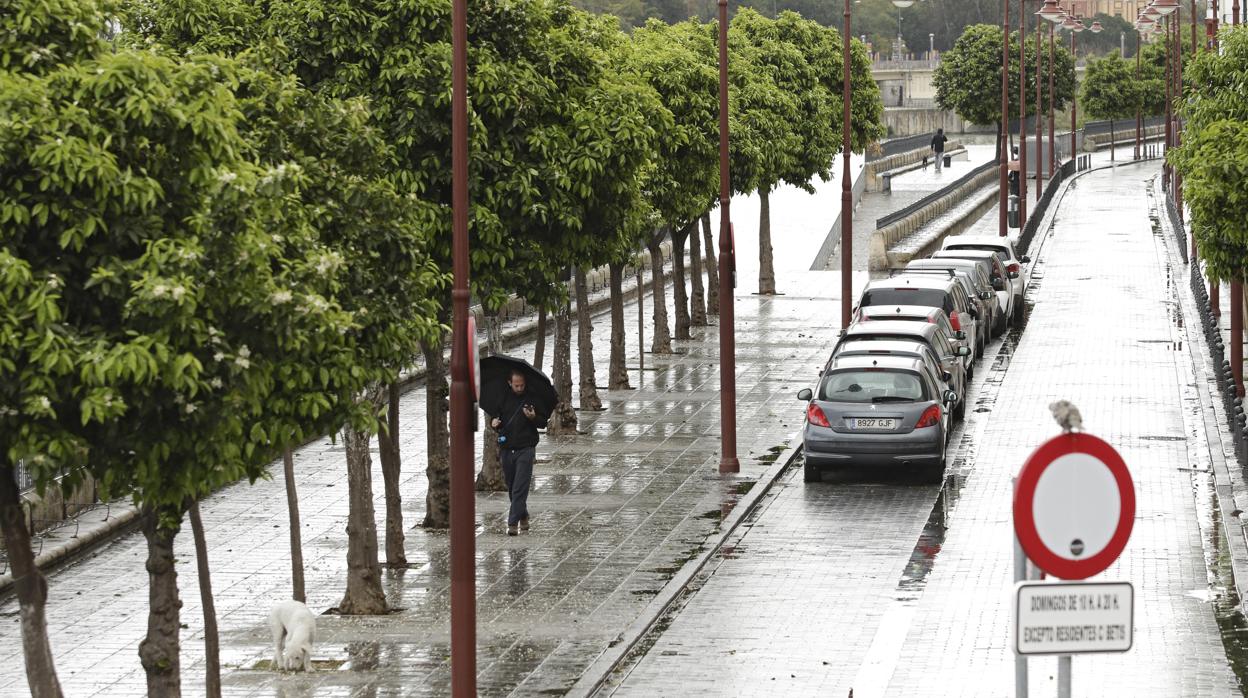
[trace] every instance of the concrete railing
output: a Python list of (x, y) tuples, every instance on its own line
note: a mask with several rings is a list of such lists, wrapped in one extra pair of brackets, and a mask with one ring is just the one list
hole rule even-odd
[[(1108, 133), (1086, 134), (1083, 141), (1083, 149), (1087, 151), (1096, 151), (1111, 146), (1111, 135)], [(1123, 129), (1115, 129), (1112, 142), (1119, 146), (1129, 145), (1134, 143), (1136, 132), (1134, 124), (1130, 124), (1129, 128)], [(1142, 139), (1153, 139), (1164, 135), (1164, 125), (1146, 127), (1142, 132)]]
[(883, 270), (888, 268), (888, 248), (910, 235), (942, 214), (950, 210), (999, 177), (999, 173), (995, 166), (985, 166), (975, 176), (942, 193), (940, 197), (902, 218), (877, 229), (872, 233), (869, 243), (869, 270)]

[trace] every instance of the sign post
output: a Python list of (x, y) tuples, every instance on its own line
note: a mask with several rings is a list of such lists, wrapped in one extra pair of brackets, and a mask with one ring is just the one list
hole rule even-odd
[[(1074, 431), (1081, 428), (1081, 419), (1073, 405), (1063, 402), (1051, 406), (1066, 431), (1042, 444), (1029, 456), (1015, 480), (1013, 508), (1015, 536), (1014, 650), (1016, 654), (1016, 696), (1026, 698), (1028, 685), (1026, 658), (1030, 655), (1058, 655), (1058, 698), (1071, 696), (1071, 654), (1130, 651), (1133, 641), (1134, 595), (1131, 582), (1079, 582), (1105, 570), (1118, 558), (1129, 540), (1135, 515), (1135, 494), (1130, 474), (1123, 459), (1110, 444), (1090, 434)], [(1026, 564), (1028, 559), (1050, 576), (1069, 582), (1026, 582)]]

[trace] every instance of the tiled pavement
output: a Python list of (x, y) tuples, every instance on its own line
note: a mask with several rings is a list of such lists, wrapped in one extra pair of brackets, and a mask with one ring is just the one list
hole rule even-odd
[[(834, 336), (828, 320), (839, 306), (837, 274), (825, 272), (785, 273), (785, 297), (737, 296), (740, 479), (717, 479), (719, 421), (717, 332), (714, 327), (699, 330), (670, 357), (647, 355), (644, 376), (631, 372), (636, 391), (603, 393), (606, 412), (581, 414), (581, 435), (542, 442), (531, 503), (533, 532), (514, 539), (503, 535), (504, 495), (478, 495), (479, 684), (482, 695), (537, 694), (563, 690), (635, 618), (683, 562), (716, 532), (719, 512), (739, 498), (744, 483), (760, 476), (799, 424), (801, 411), (791, 396), (819, 366)], [(402, 610), (386, 618), (318, 618), (317, 671), (309, 676), (283, 675), (255, 667), (272, 653), (266, 624), (269, 607), (289, 594), (289, 563), (282, 475), (276, 467), (273, 479), (227, 488), (202, 503), (212, 565), (227, 695), (440, 695), (449, 693), (449, 568), (446, 534), (408, 529), (407, 552), (412, 569), (384, 573), (389, 603)], [(145, 681), (136, 650), (146, 625), (147, 591), (142, 537), (126, 535), (88, 557), (54, 571), (50, 576), (49, 629), (60, 677), (68, 695), (142, 695)], [(345, 490), (343, 449), (326, 438), (297, 452), (309, 604), (317, 613), (338, 603), (345, 579)], [(183, 605), (183, 685), (189, 695), (202, 694), (202, 619), (189, 534), (185, 528), (176, 548)], [(425, 495), (422, 389), (403, 396), (404, 514), (408, 527), (420, 521)], [(0, 601), (0, 696), (25, 693), (15, 600)], [(605, 376), (609, 323), (600, 317), (594, 335), (600, 379)], [(378, 519), (384, 516), (380, 467), (374, 464)], [(636, 327), (636, 304), (630, 304), (625, 327)], [(532, 356), (532, 344), (508, 352)], [(636, 350), (630, 329), (630, 360)]]
[[(1136, 587), (1135, 647), (1127, 654), (1075, 658), (1073, 671), (1075, 696), (1230, 696), (1242, 694), (1226, 656), (1212, 601), (1221, 592), (1205, 558), (1218, 555), (1206, 442), (1194, 418), (1199, 416), (1192, 367), (1174, 297), (1173, 272), (1164, 239), (1151, 232), (1146, 181), (1158, 167), (1155, 163), (1090, 173), (1075, 180), (1054, 217), (1053, 231), (1034, 256), (1032, 310), (1026, 332), (1002, 345), (966, 429), (969, 433), (940, 498), (935, 489), (861, 476), (839, 484), (804, 485), (791, 474), (710, 567), (646, 654), (609, 688), (620, 695), (791, 695), (854, 696), (1012, 696), (1014, 659), (1009, 643), (1012, 570), (1011, 477), (1037, 443), (1058, 432), (1046, 408), (1062, 397), (1080, 406), (1088, 429), (1119, 447), (1136, 481), (1137, 513), (1133, 537), (1122, 559), (1098, 578), (1132, 581)], [(1055, 695), (1055, 659), (1031, 660), (1031, 695)]]

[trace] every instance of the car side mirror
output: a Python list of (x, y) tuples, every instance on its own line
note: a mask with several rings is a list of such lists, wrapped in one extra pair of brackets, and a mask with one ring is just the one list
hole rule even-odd
[(942, 375), (942, 379), (945, 383), (949, 383), (952, 379), (952, 374), (948, 371), (943, 371), (941, 375)]
[(805, 401), (809, 401), (813, 398), (813, 394), (810, 388), (804, 388), (798, 392), (797, 397), (800, 400)]
[(957, 402), (957, 395), (954, 391), (950, 390), (946, 390), (943, 395), (945, 404), (952, 404)]
[(990, 291), (982, 291), (979, 295), (981, 300), (991, 300), (994, 294)]
[(960, 346), (955, 349), (955, 354), (959, 356), (969, 356), (971, 352), (969, 347), (965, 346)]
[(1008, 275), (1010, 279), (1015, 279), (1019, 278), (1019, 272), (1008, 272)]
[(954, 338), (958, 340), (965, 340), (967, 337), (965, 331), (959, 330), (954, 332)]
[(1023, 263), (1030, 263), (1031, 259), (1028, 255), (1023, 255), (1019, 260)]
[(1004, 291), (1005, 287), (1004, 280), (998, 276), (994, 276), (991, 281), (993, 289), (996, 291)]

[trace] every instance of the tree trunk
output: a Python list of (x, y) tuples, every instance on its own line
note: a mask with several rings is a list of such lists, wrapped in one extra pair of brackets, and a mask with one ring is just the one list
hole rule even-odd
[[(624, 295), (622, 287), (622, 279), (624, 264), (620, 262), (613, 262), (609, 265), (610, 279), (611, 335), (608, 390), (631, 390), (626, 364), (625, 354), (626, 348), (624, 320)], [(638, 294), (645, 290), (638, 287)]]
[(548, 313), (546, 307), (540, 307), (538, 313), (537, 332), (535, 352), (533, 364), (537, 370), (542, 371), (546, 339), (548, 332)]
[(370, 435), (347, 424), (343, 431), (344, 444), (346, 449), (349, 506), (347, 528), (347, 589), (337, 611), (344, 615), (380, 615), (387, 612), (386, 598), (382, 589), (372, 485), (373, 474), (370, 450)]
[(205, 675), (205, 693), (210, 698), (221, 698), (221, 688), (219, 646), (219, 636), (212, 590), (206, 539), (204, 532), (198, 501), (190, 498), (188, 506), (195, 548), (199, 588), (204, 619), (204, 635), (206, 664)]
[(759, 256), (760, 267), (759, 274), (759, 295), (772, 295), (776, 294), (774, 266), (774, 257), (771, 242), (769, 199), (770, 190), (766, 188), (759, 189), (760, 203)]
[(706, 211), (701, 217), (705, 246), (706, 268), (708, 286), (707, 295), (707, 316), (717, 316), (719, 312), (719, 284), (717, 258), (711, 226), (710, 212)]
[(548, 433), (554, 435), (575, 434), (577, 429), (577, 415), (571, 404), (572, 382), (570, 364), (571, 322), (569, 304), (565, 302), (557, 314), (555, 321), (556, 326), (553, 362), (553, 372), (554, 386), (559, 398), (548, 424)]
[[(495, 491), (500, 492), (507, 492), (505, 479), (502, 471), (496, 434), (489, 425), (490, 420), (486, 418), (481, 420), (484, 424), (484, 434), (481, 458), (481, 469), (476, 478), (475, 487), (476, 491), (485, 492)], [(486, 346), (481, 349), (481, 357), (503, 353), (503, 341), (501, 323), (497, 310), (486, 309), (484, 316), (484, 326), (486, 334)]]
[(663, 259), (661, 247), (662, 241), (667, 232), (667, 228), (661, 228), (657, 233), (650, 236), (647, 246), (651, 256), (652, 280), (652, 299), (654, 327), (651, 352), (655, 354), (672, 354), (670, 331), (666, 307)]
[(13, 469), (7, 466), (0, 466), (0, 531), (3, 535), (19, 606), (20, 623), (27, 680), (32, 698), (59, 698), (63, 695), (59, 683), (47, 633), (45, 610), (47, 597), (47, 581), (35, 564), (30, 535), (23, 513)]
[(288, 448), (283, 451), (283, 468), (288, 507), (292, 569), (293, 600), (302, 602), (306, 601), (303, 561), (301, 539), (301, 521), (299, 511), (294, 471), (292, 450)]
[(145, 567), (149, 575), (149, 606), (147, 635), (140, 643), (138, 652), (147, 677), (147, 691), (149, 696), (180, 697), (180, 610), (182, 603), (179, 598), (173, 544), (180, 527), (183, 511), (178, 507), (164, 507), (157, 509), (144, 507), (141, 527), (147, 543), (148, 555)]
[(589, 303), (586, 273), (584, 267), (576, 267), (574, 284), (577, 308), (578, 342), (578, 358), (580, 410), (599, 411), (603, 409), (601, 400), (597, 392), (592, 340), (592, 321)]
[(450, 456), (448, 415), (449, 409), (449, 390), (447, 382), (447, 368), (443, 353), (444, 336), (440, 336), (435, 342), (421, 345), (426, 364), (427, 482), (426, 512), (422, 525), (426, 528), (444, 529), (449, 527), (450, 493)]
[(684, 254), (686, 241), (691, 230), (696, 232), (696, 223), (677, 231), (673, 230), (671, 235), (673, 254), (673, 276), (675, 315), (675, 338), (679, 340), (686, 340), (691, 339), (690, 328), (691, 321), (688, 306), (688, 296), (685, 284), (686, 279)]
[(691, 233), (688, 238), (690, 258), (692, 289), (690, 299), (690, 320), (692, 326), (706, 326), (707, 322), (705, 302), (705, 295), (702, 274), (701, 239), (696, 219), (691, 225)]
[(385, 541), (386, 566), (402, 568), (407, 566), (402, 508), (402, 496), (400, 488), (401, 462), (401, 450), (399, 440), (399, 387), (397, 383), (391, 383), (386, 389), (387, 405), (385, 422), (378, 433), (379, 455), (383, 477), (386, 510)]

